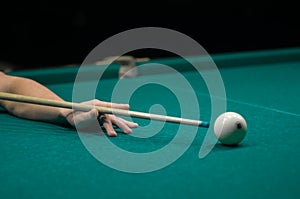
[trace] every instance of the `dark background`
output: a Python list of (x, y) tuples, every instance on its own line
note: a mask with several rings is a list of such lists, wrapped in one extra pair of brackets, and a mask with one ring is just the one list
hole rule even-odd
[[(285, 7), (281, 4), (276, 7), (272, 4), (261, 4), (253, 6), (248, 2), (243, 5), (227, 6), (219, 5), (212, 8), (200, 7), (193, 3), (186, 4), (174, 3), (154, 6), (149, 9), (144, 9), (149, 2), (140, 2), (137, 8), (129, 9), (122, 4), (110, 5), (102, 4), (93, 5), (86, 3), (58, 5), (53, 5), (42, 1), (34, 6), (11, 5), (6, 9), (2, 7), (1, 18), (0, 45), (0, 62), (16, 69), (23, 69), (80, 64), (91, 50), (104, 40), (122, 31), (140, 27), (153, 26), (173, 29), (181, 32), (191, 37), (200, 43), (210, 54), (254, 50), (294, 47), (300, 46), (300, 18), (295, 6), (289, 5)], [(133, 54), (133, 56), (154, 58), (168, 56), (168, 54), (150, 50), (146, 52)]]

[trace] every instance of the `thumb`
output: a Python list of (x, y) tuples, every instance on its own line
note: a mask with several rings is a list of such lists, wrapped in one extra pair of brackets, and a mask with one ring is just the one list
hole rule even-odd
[(97, 109), (93, 109), (87, 112), (78, 112), (74, 113), (73, 119), (74, 117), (74, 122), (78, 127), (83, 128), (90, 124), (91, 124), (92, 121), (96, 121), (99, 113), (98, 113)]

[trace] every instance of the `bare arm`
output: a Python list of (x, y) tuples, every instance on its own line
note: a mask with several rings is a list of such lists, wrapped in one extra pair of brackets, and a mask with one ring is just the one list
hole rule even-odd
[[(6, 75), (4, 73), (0, 73), (0, 91), (5, 92), (24, 95), (44, 98), (64, 101), (60, 97), (44, 86), (33, 80), (25, 78)], [(16, 116), (28, 119), (37, 120), (56, 123), (67, 123), (63, 116), (61, 108), (57, 108), (21, 103), (6, 101), (0, 101), (0, 105), (4, 107), (8, 112)]]
[[(0, 106), (4, 107), (8, 112), (16, 116), (27, 119), (43, 121), (58, 124), (70, 124), (71, 126), (75, 126), (75, 119), (83, 126), (88, 126), (91, 120), (96, 120), (99, 114), (96, 109), (94, 109), (88, 112), (73, 112), (73, 110), (67, 109), (43, 106), (23, 103), (0, 100)], [(33, 80), (25, 78), (6, 75), (0, 72), (0, 91), (5, 92), (24, 95), (43, 98), (63, 101), (64, 100), (47, 88), (39, 83)], [(104, 123), (104, 127), (105, 127), (109, 136), (116, 136), (117, 134), (112, 127), (113, 123), (118, 126), (126, 133), (131, 133), (131, 128), (136, 128), (138, 125), (135, 123), (129, 122), (113, 115), (109, 115), (105, 114), (106, 119)], [(126, 104), (116, 104), (107, 102), (103, 102), (98, 100), (92, 100), (85, 103), (91, 104), (93, 105), (111, 107), (123, 109), (127, 109), (130, 107)]]

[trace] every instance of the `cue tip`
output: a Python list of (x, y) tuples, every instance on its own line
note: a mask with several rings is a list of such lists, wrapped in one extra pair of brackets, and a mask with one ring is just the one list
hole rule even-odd
[(207, 122), (203, 121), (200, 126), (202, 127), (209, 128), (210, 124), (211, 123)]

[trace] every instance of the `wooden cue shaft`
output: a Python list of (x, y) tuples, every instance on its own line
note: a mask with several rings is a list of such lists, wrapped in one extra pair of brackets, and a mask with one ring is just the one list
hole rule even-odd
[(168, 122), (185, 124), (190, 125), (204, 127), (208, 128), (210, 123), (198, 120), (194, 120), (176, 117), (147, 113), (120, 109), (104, 107), (100, 106), (89, 105), (85, 105), (78, 103), (46, 99), (42, 98), (28, 96), (3, 92), (0, 92), (0, 99), (5, 100), (18, 102), (25, 103), (29, 103), (38, 105), (42, 105), (56, 107), (72, 109), (79, 111), (88, 111), (95, 108), (101, 113), (105, 114), (112, 114), (126, 116), (139, 118), (150, 119), (160, 121), (164, 121)]

